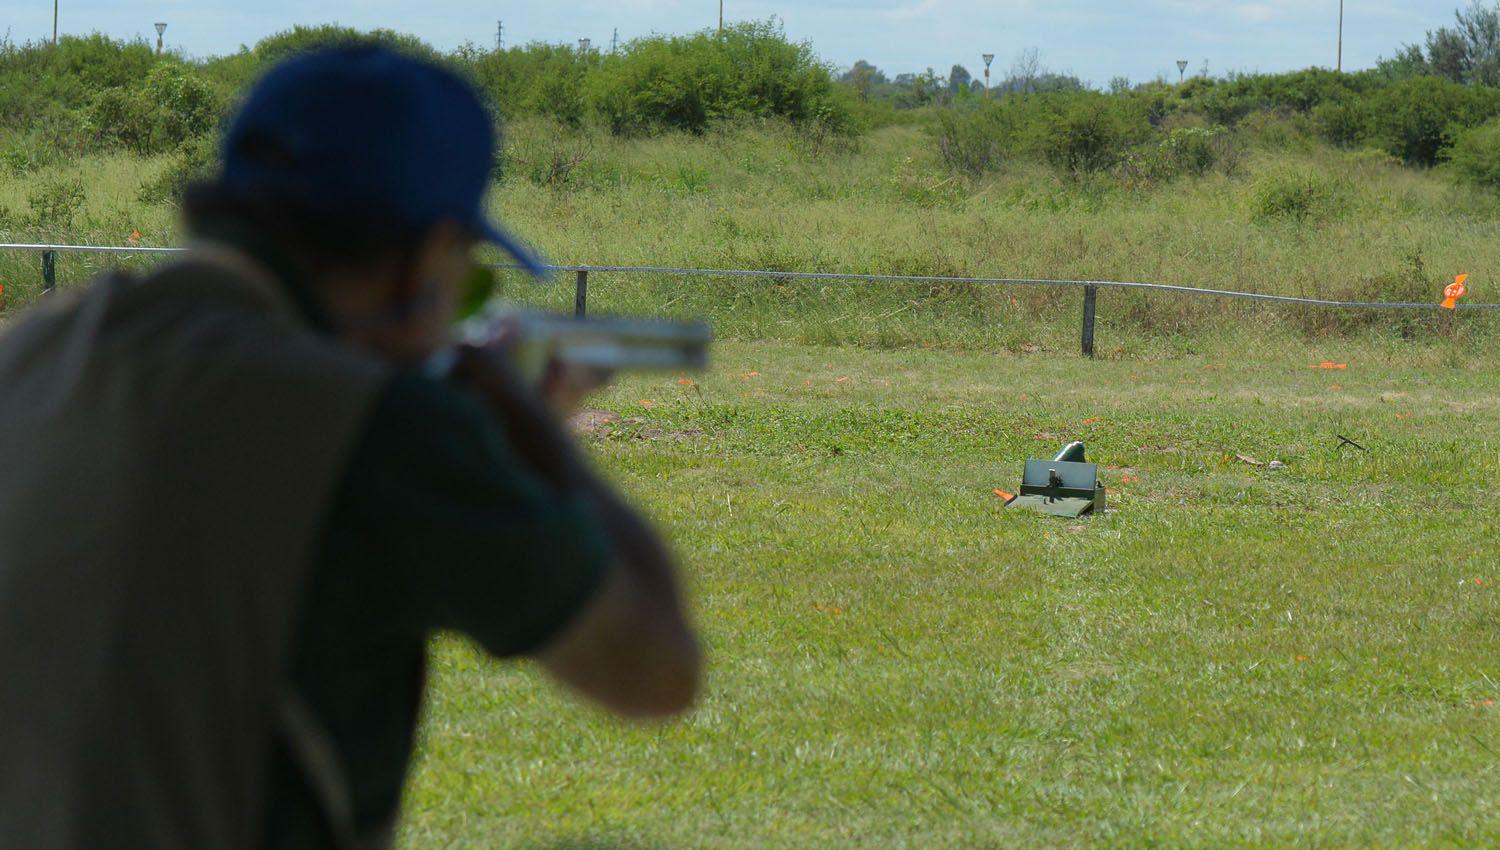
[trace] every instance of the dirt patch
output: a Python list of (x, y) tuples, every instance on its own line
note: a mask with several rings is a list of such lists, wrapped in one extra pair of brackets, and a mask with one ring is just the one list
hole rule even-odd
[(633, 417), (623, 418), (614, 413), (600, 410), (585, 410), (574, 415), (567, 422), (573, 433), (580, 438), (609, 439), (632, 439), (652, 442), (663, 441), (678, 441), (695, 439), (703, 436), (704, 432), (699, 429), (671, 429), (649, 426), (645, 419)]
[(619, 423), (621, 419), (618, 415), (607, 411), (597, 410), (583, 410), (570, 417), (568, 421), (569, 428), (575, 435), (597, 437), (607, 436), (613, 426)]

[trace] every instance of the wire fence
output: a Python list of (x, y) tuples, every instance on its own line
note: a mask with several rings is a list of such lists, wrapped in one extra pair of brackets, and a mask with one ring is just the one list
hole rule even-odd
[[(1273, 324), (1313, 333), (1381, 325), (1402, 334), (1452, 333), (1457, 314), (1497, 316), (1500, 304), (1463, 302), (1451, 311), (1434, 301), (1336, 300), (1119, 280), (1030, 279), (1026, 277), (951, 277), (926, 274), (867, 274), (725, 268), (682, 268), (657, 265), (549, 265), (554, 277), (571, 276), (570, 299), (557, 290), (516, 292), (517, 299), (565, 310), (583, 317), (598, 301), (597, 284), (601, 277), (637, 280), (637, 286), (611, 285), (603, 307), (673, 308), (694, 318), (727, 309), (724, 304), (738, 304), (736, 329), (748, 336), (774, 335), (776, 327), (798, 321), (801, 333), (834, 342), (928, 342), (954, 332), (944, 325), (983, 327), (988, 337), (1010, 348), (1076, 349), (1088, 358), (1095, 355), (1102, 326), (1114, 337), (1174, 336), (1191, 324), (1209, 321), (1242, 334), (1258, 334)], [(80, 246), (76, 244), (0, 243), (0, 252), (37, 253), (43, 295), (57, 288), (57, 259), (60, 253), (158, 258), (184, 252), (183, 247)], [(740, 288), (690, 296), (678, 284), (687, 279), (714, 279)], [(1220, 300), (1221, 306), (1209, 312), (1159, 300)], [(1100, 316), (1100, 291), (1130, 292), (1130, 297), (1111, 297), (1109, 317)], [(856, 303), (886, 323), (850, 321)], [(899, 295), (880, 304), (868, 297), (871, 286)], [(1006, 296), (1004, 292), (1039, 288), (1047, 294)], [(1078, 330), (1073, 346), (1058, 332), (1070, 326)], [(1267, 309), (1298, 310), (1295, 315), (1268, 315)], [(792, 283), (816, 283), (821, 289), (792, 288)], [(488, 264), (500, 270), (517, 270), (512, 264)], [(1082, 292), (1082, 297), (1070, 300), (1066, 291)]]

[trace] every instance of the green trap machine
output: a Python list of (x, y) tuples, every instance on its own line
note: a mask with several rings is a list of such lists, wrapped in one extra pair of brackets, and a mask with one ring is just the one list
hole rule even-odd
[(1098, 465), (1086, 461), (1084, 442), (1073, 442), (1064, 447), (1053, 460), (1028, 459), (1025, 468), (1023, 482), (1018, 496), (1007, 503), (1007, 507), (1030, 510), (1057, 517), (1076, 518), (1105, 511), (1106, 491), (1098, 476)]

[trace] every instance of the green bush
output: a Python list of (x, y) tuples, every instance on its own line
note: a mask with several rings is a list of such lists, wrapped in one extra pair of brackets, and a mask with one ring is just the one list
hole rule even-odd
[(456, 56), (502, 116), (538, 115), (553, 118), (573, 128), (585, 122), (590, 110), (588, 80), (603, 62), (603, 57), (596, 51), (580, 51), (568, 46), (540, 44), (529, 45), (498, 51), (478, 51), (471, 48), (461, 49)]
[(1143, 101), (1114, 97), (1095, 92), (1059, 92), (1032, 95), (1012, 94), (970, 110), (940, 112), (933, 130), (940, 157), (951, 170), (977, 175), (998, 169), (1008, 158), (1025, 158), (1044, 162), (1072, 177), (1084, 177), (1106, 171), (1123, 162), (1133, 148), (1151, 137), (1153, 131)]
[(1354, 147), (1364, 140), (1367, 131), (1368, 117), (1365, 110), (1356, 102), (1351, 100), (1329, 100), (1318, 105), (1311, 113), (1312, 123), (1315, 131), (1320, 138), (1332, 145), (1344, 148)]
[(1398, 83), (1377, 93), (1371, 101), (1371, 133), (1386, 150), (1410, 165), (1431, 166), (1439, 162), (1446, 148), (1450, 146), (1456, 134), (1466, 128), (1476, 126), (1500, 113), (1500, 90), (1467, 87), (1434, 77), (1420, 77)]
[(1251, 215), (1253, 220), (1264, 223), (1281, 220), (1299, 223), (1331, 217), (1341, 210), (1346, 194), (1345, 187), (1337, 181), (1322, 175), (1307, 171), (1281, 171), (1266, 176), (1256, 181), (1251, 190)]
[(836, 86), (828, 68), (818, 63), (808, 44), (788, 42), (778, 27), (769, 23), (748, 23), (735, 26), (717, 35), (705, 32), (685, 37), (655, 36), (633, 41), (621, 53), (606, 57), (591, 82), (593, 105), (613, 132), (623, 134), (677, 130), (701, 133), (714, 122), (741, 117), (783, 118), (798, 124), (818, 122), (840, 131), (853, 127), (848, 101), (836, 95)]
[(85, 113), (84, 126), (96, 144), (108, 148), (123, 148), (147, 154), (152, 150), (153, 112), (145, 97), (141, 85), (130, 88), (120, 87), (107, 88), (97, 92)]
[(45, 143), (38, 133), (31, 132), (20, 132), (11, 134), (0, 142), (0, 164), (7, 172), (18, 175), (24, 175), (56, 163), (60, 157), (56, 148)]
[(208, 179), (213, 175), (218, 164), (218, 147), (213, 137), (200, 136), (187, 144), (173, 157), (169, 165), (155, 178), (142, 185), (137, 196), (143, 203), (158, 203), (179, 204), (186, 189), (193, 183)]
[(1110, 169), (1124, 160), (1131, 148), (1150, 138), (1152, 128), (1145, 111), (1132, 101), (1116, 99), (1096, 92), (1081, 92), (1073, 94), (1041, 96), (1043, 120), (1028, 127), (1029, 144), (1050, 165), (1072, 176), (1087, 176)]
[(58, 177), (44, 182), (32, 189), (27, 196), (30, 210), (30, 223), (40, 228), (61, 229), (71, 228), (85, 201), (85, 189), (82, 179), (77, 177), (67, 178)]
[(95, 144), (102, 147), (122, 147), (144, 155), (173, 151), (213, 132), (226, 112), (227, 101), (203, 75), (189, 66), (176, 63), (163, 63), (152, 69), (143, 81), (133, 86), (109, 88), (99, 91), (86, 111), (84, 125)]
[(1237, 155), (1228, 131), (1222, 125), (1210, 128), (1183, 127), (1171, 130), (1159, 145), (1159, 153), (1166, 169), (1173, 175), (1182, 174), (1202, 176), (1219, 167), (1237, 163)]
[(933, 128), (942, 162), (952, 171), (977, 176), (999, 170), (1004, 163), (1008, 141), (1003, 135), (1000, 124), (994, 120), (998, 110), (991, 109), (986, 111), (961, 113), (955, 110), (943, 110)]
[(163, 64), (156, 67), (147, 77), (144, 88), (144, 96), (155, 112), (152, 139), (156, 150), (174, 149), (191, 140), (207, 135), (217, 127), (226, 109), (226, 100), (200, 75), (178, 64)]
[(99, 34), (83, 37), (63, 36), (55, 48), (49, 43), (14, 44), (0, 39), (0, 127), (23, 127), (38, 115), (84, 109), (101, 90), (139, 84), (159, 60), (144, 41), (116, 41)]
[(1500, 189), (1500, 119), (1493, 119), (1484, 125), (1464, 131), (1457, 136), (1448, 157), (1455, 172), (1466, 181), (1492, 189)]

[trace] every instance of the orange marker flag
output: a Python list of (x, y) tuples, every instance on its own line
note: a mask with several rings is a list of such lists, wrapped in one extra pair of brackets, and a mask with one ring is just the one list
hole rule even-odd
[(994, 489), (993, 492), (997, 497), (999, 497), (1007, 503), (1014, 501), (1017, 497), (1002, 490), (998, 489)]
[(0, 284), (0, 308), (3, 308), (3, 294), (4, 288), (3, 284)]
[(131, 234), (127, 239), (127, 241), (133, 243), (137, 242), (142, 238), (138, 230), (133, 230)]
[(1447, 309), (1456, 309), (1457, 301), (1467, 294), (1466, 280), (1470, 278), (1468, 274), (1461, 274), (1456, 276), (1454, 283), (1445, 288), (1444, 294), (1445, 299), (1440, 305)]

